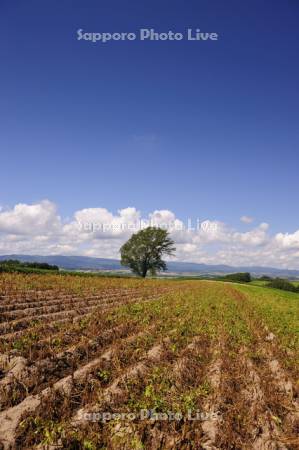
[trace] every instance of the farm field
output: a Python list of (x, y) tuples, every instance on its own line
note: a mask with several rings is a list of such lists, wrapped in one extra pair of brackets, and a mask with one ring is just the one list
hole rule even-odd
[(299, 449), (299, 444), (299, 328), (299, 295), (258, 286), (208, 281), (148, 280), (79, 276), (0, 274), (0, 448), (7, 449), (200, 449)]

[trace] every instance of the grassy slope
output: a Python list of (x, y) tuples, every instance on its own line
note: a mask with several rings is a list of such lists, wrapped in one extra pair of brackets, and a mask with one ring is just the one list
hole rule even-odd
[(254, 286), (239, 285), (235, 288), (248, 295), (247, 296), (248, 300), (252, 306), (261, 316), (265, 323), (273, 332), (277, 334), (285, 345), (293, 348), (297, 348), (299, 343), (298, 339), (299, 337), (299, 294), (285, 291)]

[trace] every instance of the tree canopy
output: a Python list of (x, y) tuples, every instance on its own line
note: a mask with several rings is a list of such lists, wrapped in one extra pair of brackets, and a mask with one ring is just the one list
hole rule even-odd
[(121, 258), (121, 264), (130, 267), (132, 272), (142, 277), (146, 277), (148, 270), (154, 276), (159, 270), (167, 270), (166, 262), (161, 259), (164, 254), (169, 256), (174, 254), (175, 249), (173, 240), (169, 236), (167, 230), (155, 227), (148, 227), (132, 235), (130, 239), (120, 248)]

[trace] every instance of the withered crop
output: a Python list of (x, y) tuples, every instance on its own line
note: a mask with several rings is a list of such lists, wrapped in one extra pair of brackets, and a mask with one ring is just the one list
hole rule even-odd
[(298, 294), (273, 291), (264, 287), (248, 286), (209, 281), (148, 280), (47, 275), (0, 274), (0, 445), (5, 449), (213, 449), (299, 449), (298, 364)]

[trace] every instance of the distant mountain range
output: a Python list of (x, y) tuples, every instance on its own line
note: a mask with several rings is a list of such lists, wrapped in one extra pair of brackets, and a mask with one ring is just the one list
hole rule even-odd
[[(291, 270), (274, 268), (257, 266), (246, 266), (234, 267), (226, 265), (209, 265), (197, 263), (172, 261), (167, 263), (169, 274), (198, 275), (222, 275), (235, 272), (249, 272), (255, 276), (266, 275), (276, 277), (295, 278), (299, 278), (299, 270)], [(118, 259), (97, 258), (82, 256), (74, 256), (52, 255), (45, 256), (35, 255), (20, 255), (14, 254), (12, 255), (4, 255), (0, 256), (0, 260), (11, 259), (16, 259), (25, 262), (46, 262), (50, 264), (56, 265), (63, 269), (72, 270), (95, 271), (114, 271), (125, 270)]]

